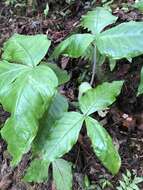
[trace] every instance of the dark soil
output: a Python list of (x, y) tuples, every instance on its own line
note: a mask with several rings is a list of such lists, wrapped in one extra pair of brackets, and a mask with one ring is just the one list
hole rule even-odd
[[(136, 98), (136, 93), (139, 81), (140, 71), (143, 64), (143, 57), (139, 57), (134, 59), (132, 64), (125, 60), (120, 60), (112, 73), (109, 72), (109, 68), (105, 63), (104, 67), (105, 73), (108, 74), (108, 80), (113, 80), (124, 79), (125, 83), (120, 96), (117, 101), (108, 112), (105, 117), (98, 118), (104, 125), (111, 135), (115, 144), (118, 149), (122, 159), (122, 166), (118, 176), (113, 176), (99, 163), (90, 147), (90, 142), (86, 135), (85, 129), (82, 129), (78, 142), (70, 152), (64, 157), (75, 165), (74, 172), (74, 180), (73, 184), (74, 190), (83, 190), (83, 179), (86, 174), (92, 184), (101, 185), (101, 180), (105, 179), (111, 182), (114, 188), (108, 187), (104, 189), (108, 190), (115, 189), (119, 185), (119, 181), (121, 178), (122, 173), (125, 173), (126, 169), (133, 171), (139, 176), (143, 176), (143, 96)], [(2, 47), (4, 41), (10, 37), (13, 33), (26, 34), (32, 34), (43, 33), (48, 35), (53, 40), (53, 47), (71, 33), (82, 30), (78, 27), (80, 16), (90, 8), (91, 8), (91, 4), (88, 0), (83, 3), (82, 1), (78, 1), (70, 5), (62, 3), (55, 6), (51, 4), (50, 16), (46, 18), (41, 11), (42, 7), (35, 11), (26, 13), (25, 8), (21, 14), (21, 10), (13, 8), (15, 7), (6, 6), (4, 2), (0, 2), (0, 47)], [(10, 157), (6, 149), (6, 144), (1, 138), (0, 143), (0, 190), (57, 190), (51, 180), (41, 184), (27, 184), (22, 181), (22, 176), (24, 175), (24, 171), (29, 163), (29, 154), (25, 155), (21, 163), (14, 170), (10, 165)], [(77, 98), (77, 88), (81, 79), (81, 75), (87, 68), (87, 63), (83, 60), (73, 60), (65, 58), (61, 58), (57, 64), (68, 71), (71, 76), (71, 80), (62, 89), (62, 93), (65, 94), (70, 101), (75, 101)], [(131, 20), (135, 20), (139, 21), (143, 20), (143, 15), (139, 12), (135, 10), (129, 10), (125, 12), (121, 4), (124, 1), (118, 1), (113, 4), (113, 13), (119, 17), (118, 23)], [(0, 106), (0, 125), (2, 126), (9, 115)], [(88, 69), (85, 80), (89, 80), (91, 76), (91, 70)], [(140, 189), (143, 190), (143, 184), (140, 184)], [(63, 12), (66, 13), (64, 16)]]

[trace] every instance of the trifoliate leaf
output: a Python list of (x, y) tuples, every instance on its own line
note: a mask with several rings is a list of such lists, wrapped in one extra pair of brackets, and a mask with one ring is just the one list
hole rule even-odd
[(96, 39), (96, 43), (97, 47), (101, 54), (103, 54), (114, 59), (116, 59), (127, 58), (127, 59), (135, 57), (140, 55), (143, 54), (143, 22), (138, 22), (130, 21), (132, 22), (124, 23), (123, 23), (104, 32), (98, 35)]
[(64, 54), (62, 55), (68, 56), (73, 58), (77, 58), (84, 55), (84, 53), (87, 49), (88, 47), (94, 39), (94, 36), (90, 34), (75, 34), (71, 36), (65, 40), (60, 43), (55, 49), (51, 57), (55, 59), (58, 58), (59, 55)]
[(43, 58), (46, 54), (48, 50), (51, 43), (50, 39), (49, 41), (46, 35), (38, 35), (30, 36), (15, 34), (4, 44), (4, 49), (3, 47), (4, 52), (2, 55), (2, 59), (12, 62), (18, 63), (31, 66), (36, 66)]
[(5, 109), (7, 111), (11, 113), (11, 117), (7, 120), (4, 126), (1, 131), (2, 137), (7, 141), (8, 145), (8, 150), (13, 158), (12, 164), (15, 165), (21, 160), (23, 154), (29, 151), (31, 144), (37, 133), (38, 127), (38, 122), (39, 120), (47, 109), (50, 103), (52, 98), (55, 93), (58, 82), (57, 78), (54, 72), (48, 67), (43, 65), (34, 67), (30, 67), (25, 65), (16, 64), (12, 64), (5, 61), (1, 61), (0, 64), (0, 101)]
[(121, 164), (121, 160), (119, 155), (117, 151), (112, 142), (112, 140), (110, 136), (105, 129), (101, 126), (99, 122), (94, 119), (90, 117), (87, 117), (86, 119), (86, 123), (87, 133), (90, 138), (93, 148), (94, 151), (99, 160), (101, 160), (101, 161), (106, 168), (113, 174), (117, 174), (120, 168)]
[(52, 163), (53, 169), (53, 176), (56, 187), (57, 190), (72, 190), (72, 168), (70, 163), (62, 159), (58, 159), (56, 160)]
[(113, 103), (116, 99), (116, 98), (120, 93), (123, 83), (123, 81), (115, 81), (111, 83), (106, 82), (100, 85), (99, 85), (95, 88), (89, 90), (81, 97), (79, 101), (80, 107), (81, 110), (84, 114), (89, 115), (97, 111), (103, 110), (105, 109)]
[(115, 23), (118, 17), (112, 15), (109, 11), (102, 7), (98, 7), (94, 10), (90, 11), (84, 16), (82, 16), (81, 25), (85, 28), (86, 28), (94, 34), (98, 34), (99, 33), (107, 26), (111, 24)]

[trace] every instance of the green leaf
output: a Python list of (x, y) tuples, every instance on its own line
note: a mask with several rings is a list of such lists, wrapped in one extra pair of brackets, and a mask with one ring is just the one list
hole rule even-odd
[(135, 184), (138, 184), (143, 182), (143, 177), (139, 177), (135, 176), (134, 181)]
[[(53, 99), (50, 106), (48, 110), (48, 114), (47, 117), (49, 116), (55, 120), (59, 119), (63, 114), (64, 113), (68, 111), (68, 107), (69, 107), (67, 99), (63, 96), (61, 94), (57, 93)], [(43, 119), (46, 121), (45, 119), (47, 118)]]
[(100, 85), (99, 85), (95, 88), (89, 90), (81, 97), (79, 101), (80, 107), (81, 110), (84, 114), (89, 115), (97, 111), (103, 110), (107, 108), (109, 106), (114, 102), (115, 102), (116, 98), (120, 93), (123, 83), (123, 81), (114, 81), (111, 83), (106, 82)]
[(81, 96), (87, 91), (93, 88), (91, 86), (88, 82), (82, 82), (79, 87), (79, 93), (78, 98), (79, 100)]
[(49, 12), (49, 3), (46, 3), (46, 8), (45, 6), (44, 13), (45, 17), (47, 17)]
[(80, 113), (76, 112), (67, 112), (63, 114), (61, 118), (53, 122), (53, 124), (49, 129), (44, 140), (40, 149), (39, 148), (42, 140), (38, 141), (38, 138), (34, 144), (33, 152), (34, 152), (45, 160), (51, 162), (58, 158), (62, 156), (71, 150), (72, 146), (76, 143), (78, 139), (79, 133), (81, 129), (84, 118)]
[[(60, 118), (68, 109), (68, 103), (66, 99), (58, 93), (53, 97), (49, 108), (45, 113), (43, 117), (40, 122), (40, 125), (38, 133), (34, 141), (32, 152), (34, 157), (34, 153), (36, 157), (36, 152), (41, 151), (45, 145), (46, 140), (49, 133), (49, 129), (51, 129), (56, 120)], [(36, 159), (32, 161), (30, 166), (28, 169), (24, 178), (26, 181), (30, 182), (34, 181), (35, 182), (41, 182), (46, 181), (44, 180), (48, 178), (48, 170), (49, 162), (45, 160), (44, 159), (43, 155), (39, 153), (39, 155), (40, 159)], [(35, 167), (36, 163), (39, 166)], [(34, 148), (35, 148), (37, 149), (35, 150)], [(42, 168), (46, 167), (45, 168), (45, 169)], [(35, 146), (37, 147), (33, 147)]]
[(31, 66), (36, 66), (43, 58), (46, 54), (48, 50), (51, 43), (50, 39), (49, 41), (46, 35), (38, 35), (30, 36), (15, 34), (4, 44), (4, 49), (3, 47), (4, 52), (2, 55), (2, 59), (12, 62), (18, 63)]
[(140, 78), (140, 83), (138, 89), (138, 94), (136, 95), (139, 95), (143, 93), (143, 68), (142, 66)]
[(71, 36), (59, 44), (55, 49), (51, 57), (56, 59), (61, 54), (74, 58), (79, 58), (77, 57), (83, 56), (84, 53), (88, 47), (94, 39), (94, 36), (90, 34), (75, 34)]
[(134, 4), (131, 6), (141, 11), (142, 13), (143, 11), (143, 0), (138, 0), (140, 1), (136, 1), (135, 4)]
[(50, 105), (48, 110), (45, 113), (39, 124), (40, 126), (39, 130), (33, 144), (32, 151), (33, 149), (33, 154), (40, 155), (42, 155), (41, 151), (43, 150), (44, 146), (46, 146), (47, 138), (49, 134), (49, 130), (52, 128), (56, 121), (62, 117), (64, 113), (68, 111), (68, 103), (66, 98), (62, 96), (58, 93), (53, 97), (53, 98)]
[(53, 169), (53, 175), (54, 181), (56, 185), (56, 189), (59, 190), (72, 190), (72, 169), (71, 164), (66, 161), (62, 159), (58, 159), (56, 160), (52, 163)]
[(111, 24), (115, 23), (118, 17), (112, 15), (109, 11), (102, 7), (97, 7), (95, 10), (91, 11), (90, 11), (84, 16), (82, 16), (81, 25), (85, 28), (86, 28), (94, 34), (98, 34), (99, 33), (107, 26)]
[(0, 63), (0, 102), (3, 106), (5, 110), (11, 113), (11, 117), (7, 120), (4, 126), (1, 131), (2, 137), (7, 141), (8, 145), (8, 150), (13, 158), (12, 164), (15, 165), (21, 160), (23, 154), (29, 151), (31, 144), (37, 133), (38, 127), (38, 121), (43, 115), (47, 109), (50, 103), (52, 98), (55, 93), (58, 82), (57, 78), (53, 71), (48, 67), (43, 65), (35, 67), (31, 67), (23, 65), (16, 64), (12, 64), (5, 61), (1, 62)]
[(87, 133), (90, 138), (92, 143), (93, 149), (98, 158), (109, 171), (113, 174), (117, 174), (120, 168), (121, 164), (121, 160), (119, 155), (117, 151), (112, 142), (112, 140), (110, 136), (105, 129), (101, 126), (99, 122), (94, 119), (90, 117), (87, 117), (86, 120)]
[(96, 39), (96, 43), (98, 50), (99, 48), (100, 53), (112, 58), (115, 59), (127, 58), (127, 59), (135, 57), (141, 55), (143, 52), (143, 22), (138, 22), (130, 21), (132, 22), (124, 23), (123, 23), (104, 32), (98, 35)]
[(35, 182), (40, 183), (45, 181), (48, 180), (48, 173), (49, 163), (47, 161), (38, 159), (36, 159), (32, 161), (29, 168), (28, 168), (24, 177), (24, 180), (28, 182)]
[(94, 47), (91, 43), (83, 54), (82, 57), (83, 59), (84, 57), (84, 59), (89, 61), (92, 62), (94, 54)]
[(55, 64), (49, 63), (45, 64), (52, 69), (55, 73), (57, 76), (59, 83), (59, 85), (63, 84), (69, 81), (70, 79), (70, 77), (67, 73), (67, 71), (61, 69)]

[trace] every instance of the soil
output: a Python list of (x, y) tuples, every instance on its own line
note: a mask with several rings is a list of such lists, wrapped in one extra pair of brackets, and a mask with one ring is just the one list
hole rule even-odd
[[(133, 172), (139, 176), (143, 176), (143, 96), (136, 97), (137, 89), (139, 82), (141, 68), (143, 65), (143, 57), (141, 56), (134, 59), (132, 64), (126, 60), (120, 60), (112, 73), (110, 72), (107, 64), (105, 63), (103, 67), (104, 71), (108, 76), (108, 81), (121, 79), (126, 80), (120, 96), (115, 104), (110, 109), (104, 117), (95, 116), (104, 124), (104, 126), (112, 136), (114, 144), (118, 148), (122, 161), (122, 166), (118, 175), (114, 176), (107, 171), (96, 158), (93, 152), (85, 129), (82, 130), (77, 144), (73, 148), (65, 157), (68, 160), (74, 164), (74, 175), (73, 190), (84, 190), (83, 183), (84, 176), (88, 176), (90, 182), (97, 185), (95, 189), (101, 187), (101, 180), (109, 180), (113, 187), (106, 187), (105, 190), (115, 190), (118, 185), (123, 173), (128, 169), (129, 171)], [(78, 24), (79, 24), (80, 16), (93, 6), (90, 1), (80, 1), (80, 0), (70, 5), (65, 3), (58, 4), (54, 2), (50, 4), (50, 12), (48, 17), (44, 17), (42, 9), (44, 7), (39, 7), (36, 11), (26, 12), (26, 8), (16, 8), (12, 6), (8, 6), (4, 2), (0, 2), (0, 47), (2, 47), (4, 42), (14, 33), (25, 34), (32, 34), (43, 33), (48, 35), (53, 42), (53, 48), (68, 35), (74, 32), (82, 31)], [(56, 190), (56, 189), (51, 179), (47, 182), (39, 184), (34, 183), (28, 184), (22, 181), (24, 171), (29, 163), (30, 158), (30, 153), (26, 154), (20, 164), (14, 170), (10, 165), (10, 156), (7, 151), (7, 144), (0, 138), (0, 190)], [(59, 59), (57, 64), (68, 71), (71, 76), (71, 80), (62, 87), (62, 92), (71, 102), (77, 99), (78, 86), (82, 78), (81, 73), (83, 73), (87, 70), (85, 80), (89, 81), (91, 74), (90, 68), (87, 69), (87, 64), (84, 60), (73, 60), (63, 57)], [(129, 10), (123, 9), (123, 3), (126, 1), (119, 1), (112, 4), (113, 13), (119, 17), (118, 22), (120, 23), (126, 21), (134, 20), (139, 21), (143, 20), (143, 15), (138, 11), (133, 9)], [(1, 105), (0, 110), (0, 122), (1, 128), (9, 115), (9, 113), (5, 113)], [(140, 184), (140, 189), (143, 190), (143, 184)], [(96, 79), (94, 85), (98, 84), (97, 83)], [(99, 5), (102, 2), (98, 1)]]

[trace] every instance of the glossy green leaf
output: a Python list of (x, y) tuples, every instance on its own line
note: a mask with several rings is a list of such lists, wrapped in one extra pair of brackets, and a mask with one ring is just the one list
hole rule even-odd
[(65, 40), (60, 43), (55, 49), (52, 55), (52, 58), (58, 58), (58, 56), (62, 54), (66, 56), (68, 56), (73, 58), (77, 58), (83, 55), (86, 50), (91, 43), (92, 41), (93, 43), (94, 37), (94, 36), (90, 34), (75, 34), (71, 36)]
[(31, 144), (37, 133), (38, 127), (38, 121), (43, 115), (47, 109), (50, 103), (52, 98), (55, 93), (58, 82), (57, 78), (55, 74), (49, 67), (41, 65), (42, 66), (33, 67), (17, 64), (12, 64), (5, 61), (0, 62), (0, 102), (3, 106), (5, 110), (11, 113), (11, 117), (7, 120), (4, 126), (1, 131), (2, 137), (7, 141), (8, 145), (8, 150), (13, 158), (12, 164), (16, 165), (21, 159), (23, 154), (29, 151)]
[(36, 66), (43, 58), (46, 54), (48, 50), (51, 43), (50, 39), (49, 41), (46, 35), (39, 35), (30, 36), (15, 34), (4, 44), (4, 49), (3, 47), (4, 52), (2, 55), (2, 59), (12, 62), (18, 63), (31, 66)]
[[(42, 153), (41, 152), (43, 148), (45, 145), (49, 131), (52, 127), (56, 120), (60, 118), (64, 113), (68, 111), (68, 103), (66, 99), (58, 93), (53, 97), (49, 108), (45, 113), (43, 117), (40, 122), (39, 130), (33, 144), (32, 152), (34, 157), (38, 156), (38, 159), (34, 159), (31, 163), (29, 167), (26, 172), (24, 179), (29, 182), (35, 181), (33, 182), (42, 182), (48, 179), (48, 170), (49, 162), (46, 160), (44, 160), (44, 157)], [(37, 165), (39, 166), (34, 166)], [(39, 152), (39, 156), (38, 154)]]
[(58, 92), (53, 98), (52, 100), (49, 108), (45, 113), (39, 124), (40, 126), (39, 130), (33, 144), (32, 151), (33, 149), (33, 154), (38, 155), (42, 155), (42, 153), (41, 153), (43, 149), (46, 145), (48, 134), (49, 136), (49, 131), (53, 126), (55, 124), (56, 120), (60, 119), (64, 113), (68, 111), (68, 104), (67, 99), (63, 96), (61, 96)]
[(53, 176), (56, 187), (57, 190), (72, 190), (72, 179), (73, 181), (72, 177), (73, 179), (72, 174), (72, 168), (70, 163), (62, 159), (58, 159), (56, 160), (52, 163), (53, 169)]
[(107, 26), (111, 24), (115, 23), (118, 17), (112, 15), (109, 11), (102, 7), (98, 7), (94, 10), (90, 11), (84, 16), (82, 16), (81, 25), (85, 28), (86, 28), (94, 34), (98, 34), (99, 33)]
[(55, 73), (57, 76), (59, 83), (59, 85), (63, 84), (69, 81), (70, 79), (70, 77), (67, 73), (67, 71), (61, 69), (55, 64), (49, 63), (45, 64), (52, 69)]
[(138, 89), (138, 95), (142, 94), (143, 92), (143, 67), (141, 70), (140, 81), (140, 83)]
[(35, 182), (40, 183), (45, 181), (48, 180), (48, 173), (49, 163), (47, 161), (38, 159), (36, 159), (32, 161), (29, 168), (28, 168), (24, 177), (24, 180), (28, 182)]
[(53, 124), (49, 129), (43, 142), (44, 142), (41, 147), (40, 149), (39, 149), (41, 141), (42, 140), (38, 141), (38, 138), (36, 142), (35, 142), (33, 151), (38, 155), (43, 157), (43, 159), (48, 161), (51, 162), (69, 152), (73, 146), (77, 141), (82, 125), (84, 118), (80, 113), (76, 112), (67, 112), (63, 114), (61, 118), (53, 122)]
[(93, 149), (95, 153), (98, 158), (109, 171), (113, 174), (117, 174), (120, 168), (121, 164), (121, 160), (119, 155), (117, 151), (112, 142), (112, 140), (110, 136), (105, 129), (101, 126), (99, 122), (94, 119), (90, 117), (87, 117), (86, 119), (86, 123), (87, 133), (90, 138), (93, 148)]
[(113, 103), (116, 99), (116, 98), (120, 93), (123, 83), (123, 81), (115, 81), (111, 83), (106, 82), (100, 85), (99, 85), (95, 88), (89, 90), (81, 97), (79, 101), (80, 107), (81, 110), (84, 114), (89, 115), (97, 111), (103, 110), (105, 109)]
[(143, 22), (138, 22), (130, 21), (132, 22), (124, 23), (123, 23), (104, 32), (98, 35), (96, 39), (96, 43), (98, 50), (99, 48), (100, 53), (105, 55), (114, 59), (128, 58), (132, 58), (140, 55), (143, 54)]

